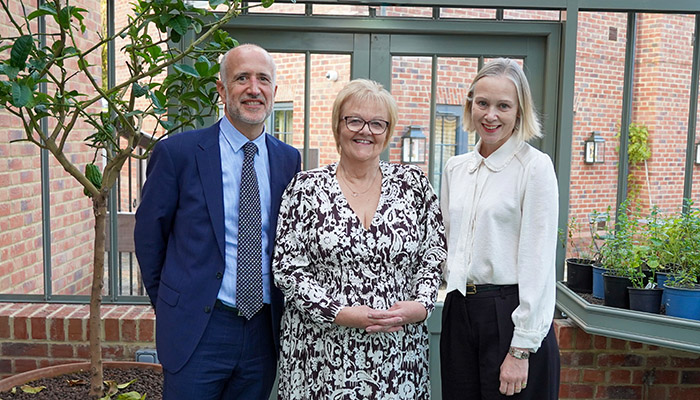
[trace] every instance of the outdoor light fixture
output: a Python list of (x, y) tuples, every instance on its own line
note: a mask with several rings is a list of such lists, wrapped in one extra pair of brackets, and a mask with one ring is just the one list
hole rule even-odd
[(425, 163), (426, 151), (426, 145), (427, 137), (422, 132), (422, 128), (419, 126), (411, 126), (407, 126), (401, 138), (402, 154), (401, 160), (403, 163), (420, 164)]
[(695, 163), (696, 165), (700, 165), (700, 142), (697, 142), (695, 145)]
[(605, 159), (605, 141), (598, 133), (594, 131), (590, 135), (584, 142), (584, 162), (587, 164), (604, 163)]

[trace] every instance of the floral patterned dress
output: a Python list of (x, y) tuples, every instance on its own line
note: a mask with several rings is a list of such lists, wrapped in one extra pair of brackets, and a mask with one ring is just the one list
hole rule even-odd
[(361, 329), (340, 326), (332, 323), (342, 307), (364, 305), (377, 309), (387, 309), (399, 301), (418, 301), (432, 312), (441, 278), (440, 266), (446, 257), (446, 241), (437, 197), (422, 171), (414, 166), (380, 162), (382, 181), (380, 200), (369, 229), (365, 229), (345, 198), (336, 179), (336, 164), (297, 174), (284, 193), (281, 204), (273, 266), (275, 282), (284, 292), (286, 303), (282, 324), (279, 394), (280, 400), (351, 399), (430, 399), (428, 332), (425, 322), (405, 325), (400, 332), (368, 334)]

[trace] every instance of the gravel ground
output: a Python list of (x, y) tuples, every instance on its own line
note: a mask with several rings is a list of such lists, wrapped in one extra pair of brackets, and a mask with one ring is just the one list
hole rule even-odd
[[(87, 371), (62, 375), (54, 378), (44, 378), (28, 383), (33, 387), (43, 386), (47, 387), (37, 394), (24, 393), (18, 386), (15, 393), (0, 392), (0, 400), (89, 400), (89, 375)], [(146, 396), (146, 400), (162, 400), (162, 373), (149, 369), (112, 369), (104, 368), (105, 380), (112, 380), (122, 385), (136, 378), (136, 381), (118, 392), (119, 394), (134, 391)], [(85, 381), (83, 385), (72, 385), (68, 382)]]

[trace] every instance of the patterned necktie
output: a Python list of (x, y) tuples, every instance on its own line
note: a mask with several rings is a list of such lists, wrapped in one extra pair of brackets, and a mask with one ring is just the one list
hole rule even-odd
[(261, 258), (261, 234), (262, 236), (260, 202), (258, 184), (254, 164), (254, 156), (257, 151), (257, 146), (252, 142), (248, 142), (243, 146), (244, 158), (242, 169), (239, 208), (239, 218), (237, 268), (236, 305), (241, 315), (248, 319), (252, 318), (263, 306), (263, 294)]

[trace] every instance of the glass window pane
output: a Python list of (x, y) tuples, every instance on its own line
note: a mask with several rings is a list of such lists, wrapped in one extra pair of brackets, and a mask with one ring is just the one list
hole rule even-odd
[(505, 9), (503, 15), (505, 20), (539, 20), (560, 21), (561, 12), (556, 10), (523, 10)]
[[(618, 130), (622, 113), (622, 107), (627, 15), (622, 13), (601, 13), (581, 12), (579, 16), (579, 31), (587, 31), (588, 35), (579, 35), (577, 46), (575, 93), (573, 110), (574, 122), (572, 141), (570, 193), (570, 205), (569, 218), (574, 217), (579, 221), (588, 221), (591, 211), (604, 212), (608, 206), (615, 207), (616, 201), (618, 161), (615, 149), (617, 140), (615, 136)], [(584, 164), (584, 142), (594, 130), (606, 141), (605, 152), (605, 163), (597, 164)], [(618, 33), (618, 40), (605, 40), (610, 28), (616, 29)], [(587, 229), (582, 229), (581, 234), (589, 241), (590, 235)]]
[(313, 4), (313, 15), (331, 15), (354, 16), (369, 16), (369, 6), (341, 5), (329, 5)]
[(480, 19), (496, 19), (496, 9), (475, 9), (453, 8), (440, 8), (440, 18), (457, 18)]
[(9, 143), (24, 137), (24, 131), (17, 128), (21, 126), (20, 121), (10, 117), (3, 111), (4, 116), (0, 122), (0, 294), (42, 294), (44, 290), (43, 279), (42, 228), (40, 153), (37, 146), (24, 142)]
[(433, 9), (430, 7), (422, 7), (388, 6), (381, 6), (377, 11), (377, 16), (398, 17), (420, 17), (431, 18), (433, 14)]
[(305, 5), (300, 3), (273, 3), (269, 8), (262, 7), (262, 3), (258, 2), (249, 2), (248, 13), (262, 13), (285, 14), (305, 14)]

